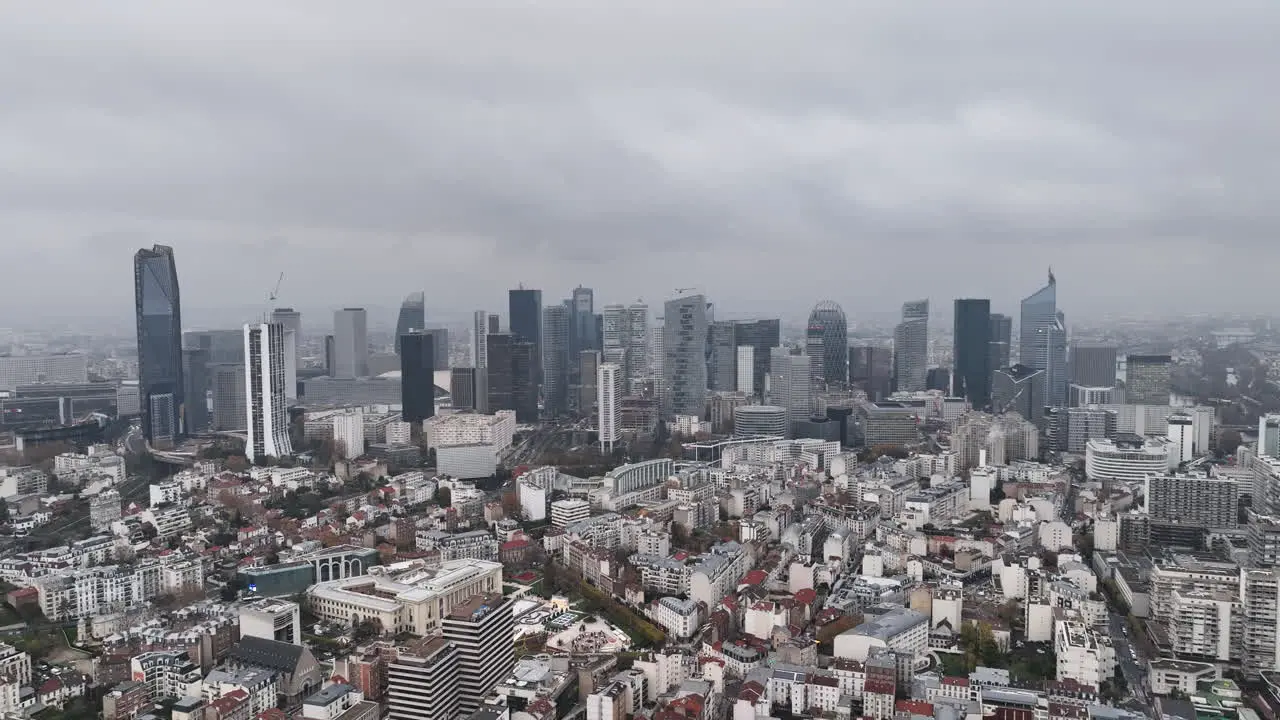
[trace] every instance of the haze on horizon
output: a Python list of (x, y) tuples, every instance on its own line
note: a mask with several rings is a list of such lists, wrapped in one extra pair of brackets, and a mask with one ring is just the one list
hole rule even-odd
[(140, 246), (174, 246), (185, 308), (253, 307), (285, 270), (281, 304), (317, 309), (348, 305), (392, 307), (409, 291), (426, 288), (429, 308), (505, 310), (507, 289), (522, 281), (552, 303), (580, 284), (596, 288), (597, 304), (644, 299), (656, 306), (677, 286), (696, 286), (728, 314), (802, 315), (819, 298), (835, 299), (852, 315), (892, 311), (911, 298), (991, 297), (996, 311), (1013, 312), (1053, 266), (1068, 319), (1119, 311), (1160, 313), (1265, 309), (1280, 261), (1277, 101), (1268, 77), (1280, 62), (1280, 4), (1166, 1), (1020, 3), (982, 1), (724, 3), (500, 3), (286, 0), (195, 5), (143, 0), (119, 5), (69, 0), (10, 7), (0, 28), (0, 223), (8, 272), (0, 288), (0, 325), (80, 312), (132, 321), (131, 255)]

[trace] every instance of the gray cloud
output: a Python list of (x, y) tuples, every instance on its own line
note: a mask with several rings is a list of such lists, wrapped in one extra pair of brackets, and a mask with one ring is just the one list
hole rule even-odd
[[(819, 297), (832, 297), (852, 311), (889, 309), (907, 297), (991, 296), (999, 307), (1032, 290), (1053, 263), (1068, 313), (1243, 307), (1261, 301), (1280, 253), (1274, 94), (1267, 77), (1280, 59), (1280, 7), (1270, 3), (1165, 1), (1019, 3), (986, 1), (695, 3), (497, 3), (301, 0), (192, 4), (147, 1), (115, 3), (7, 3), (0, 38), (0, 231), (9, 260), (58, 273), (69, 306), (88, 298), (129, 317), (131, 250), (154, 241), (175, 245), (188, 307), (254, 303), (282, 268), (290, 274), (284, 299), (308, 309), (354, 303), (389, 304), (419, 286), (435, 308), (501, 307), (515, 282), (542, 287), (549, 300), (579, 283), (594, 285), (601, 300), (660, 299), (675, 286), (701, 285), (723, 311), (800, 313)], [(21, 273), (0, 284), (0, 303), (25, 310), (50, 284), (40, 273)]]

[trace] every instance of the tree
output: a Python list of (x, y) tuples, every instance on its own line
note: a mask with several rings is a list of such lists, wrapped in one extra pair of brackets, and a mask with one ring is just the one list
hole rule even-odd
[(224, 465), (228, 471), (235, 473), (243, 473), (249, 468), (249, 464), (245, 456), (241, 455), (231, 455), (226, 458)]
[(441, 507), (451, 507), (451, 491), (446, 487), (440, 486), (435, 493), (435, 502)]

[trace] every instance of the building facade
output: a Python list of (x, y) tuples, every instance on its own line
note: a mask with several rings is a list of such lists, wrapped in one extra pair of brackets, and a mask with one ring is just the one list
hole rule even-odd
[(183, 435), (184, 391), (182, 356), (182, 328), (180, 295), (173, 248), (156, 244), (150, 249), (139, 249), (134, 258), (135, 302), (138, 362), (142, 431), (148, 441), (157, 445), (171, 445)]

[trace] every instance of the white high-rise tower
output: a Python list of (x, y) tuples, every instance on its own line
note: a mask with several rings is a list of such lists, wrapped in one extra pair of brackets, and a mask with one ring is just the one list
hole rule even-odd
[(487, 368), (487, 352), (488, 316), (485, 310), (478, 310), (474, 312), (472, 334), (472, 366), (476, 368)]
[(621, 438), (620, 419), (623, 380), (621, 367), (614, 363), (605, 363), (600, 365), (597, 376), (597, 397), (599, 440), (602, 452), (613, 452), (614, 444)]
[(292, 455), (289, 430), (287, 379), (295, 370), (291, 363), (293, 359), (286, 348), (287, 332), (284, 325), (277, 323), (244, 325), (245, 359), (245, 383), (248, 438), (246, 444), (246, 457), (251, 462), (260, 457), (280, 457)]

